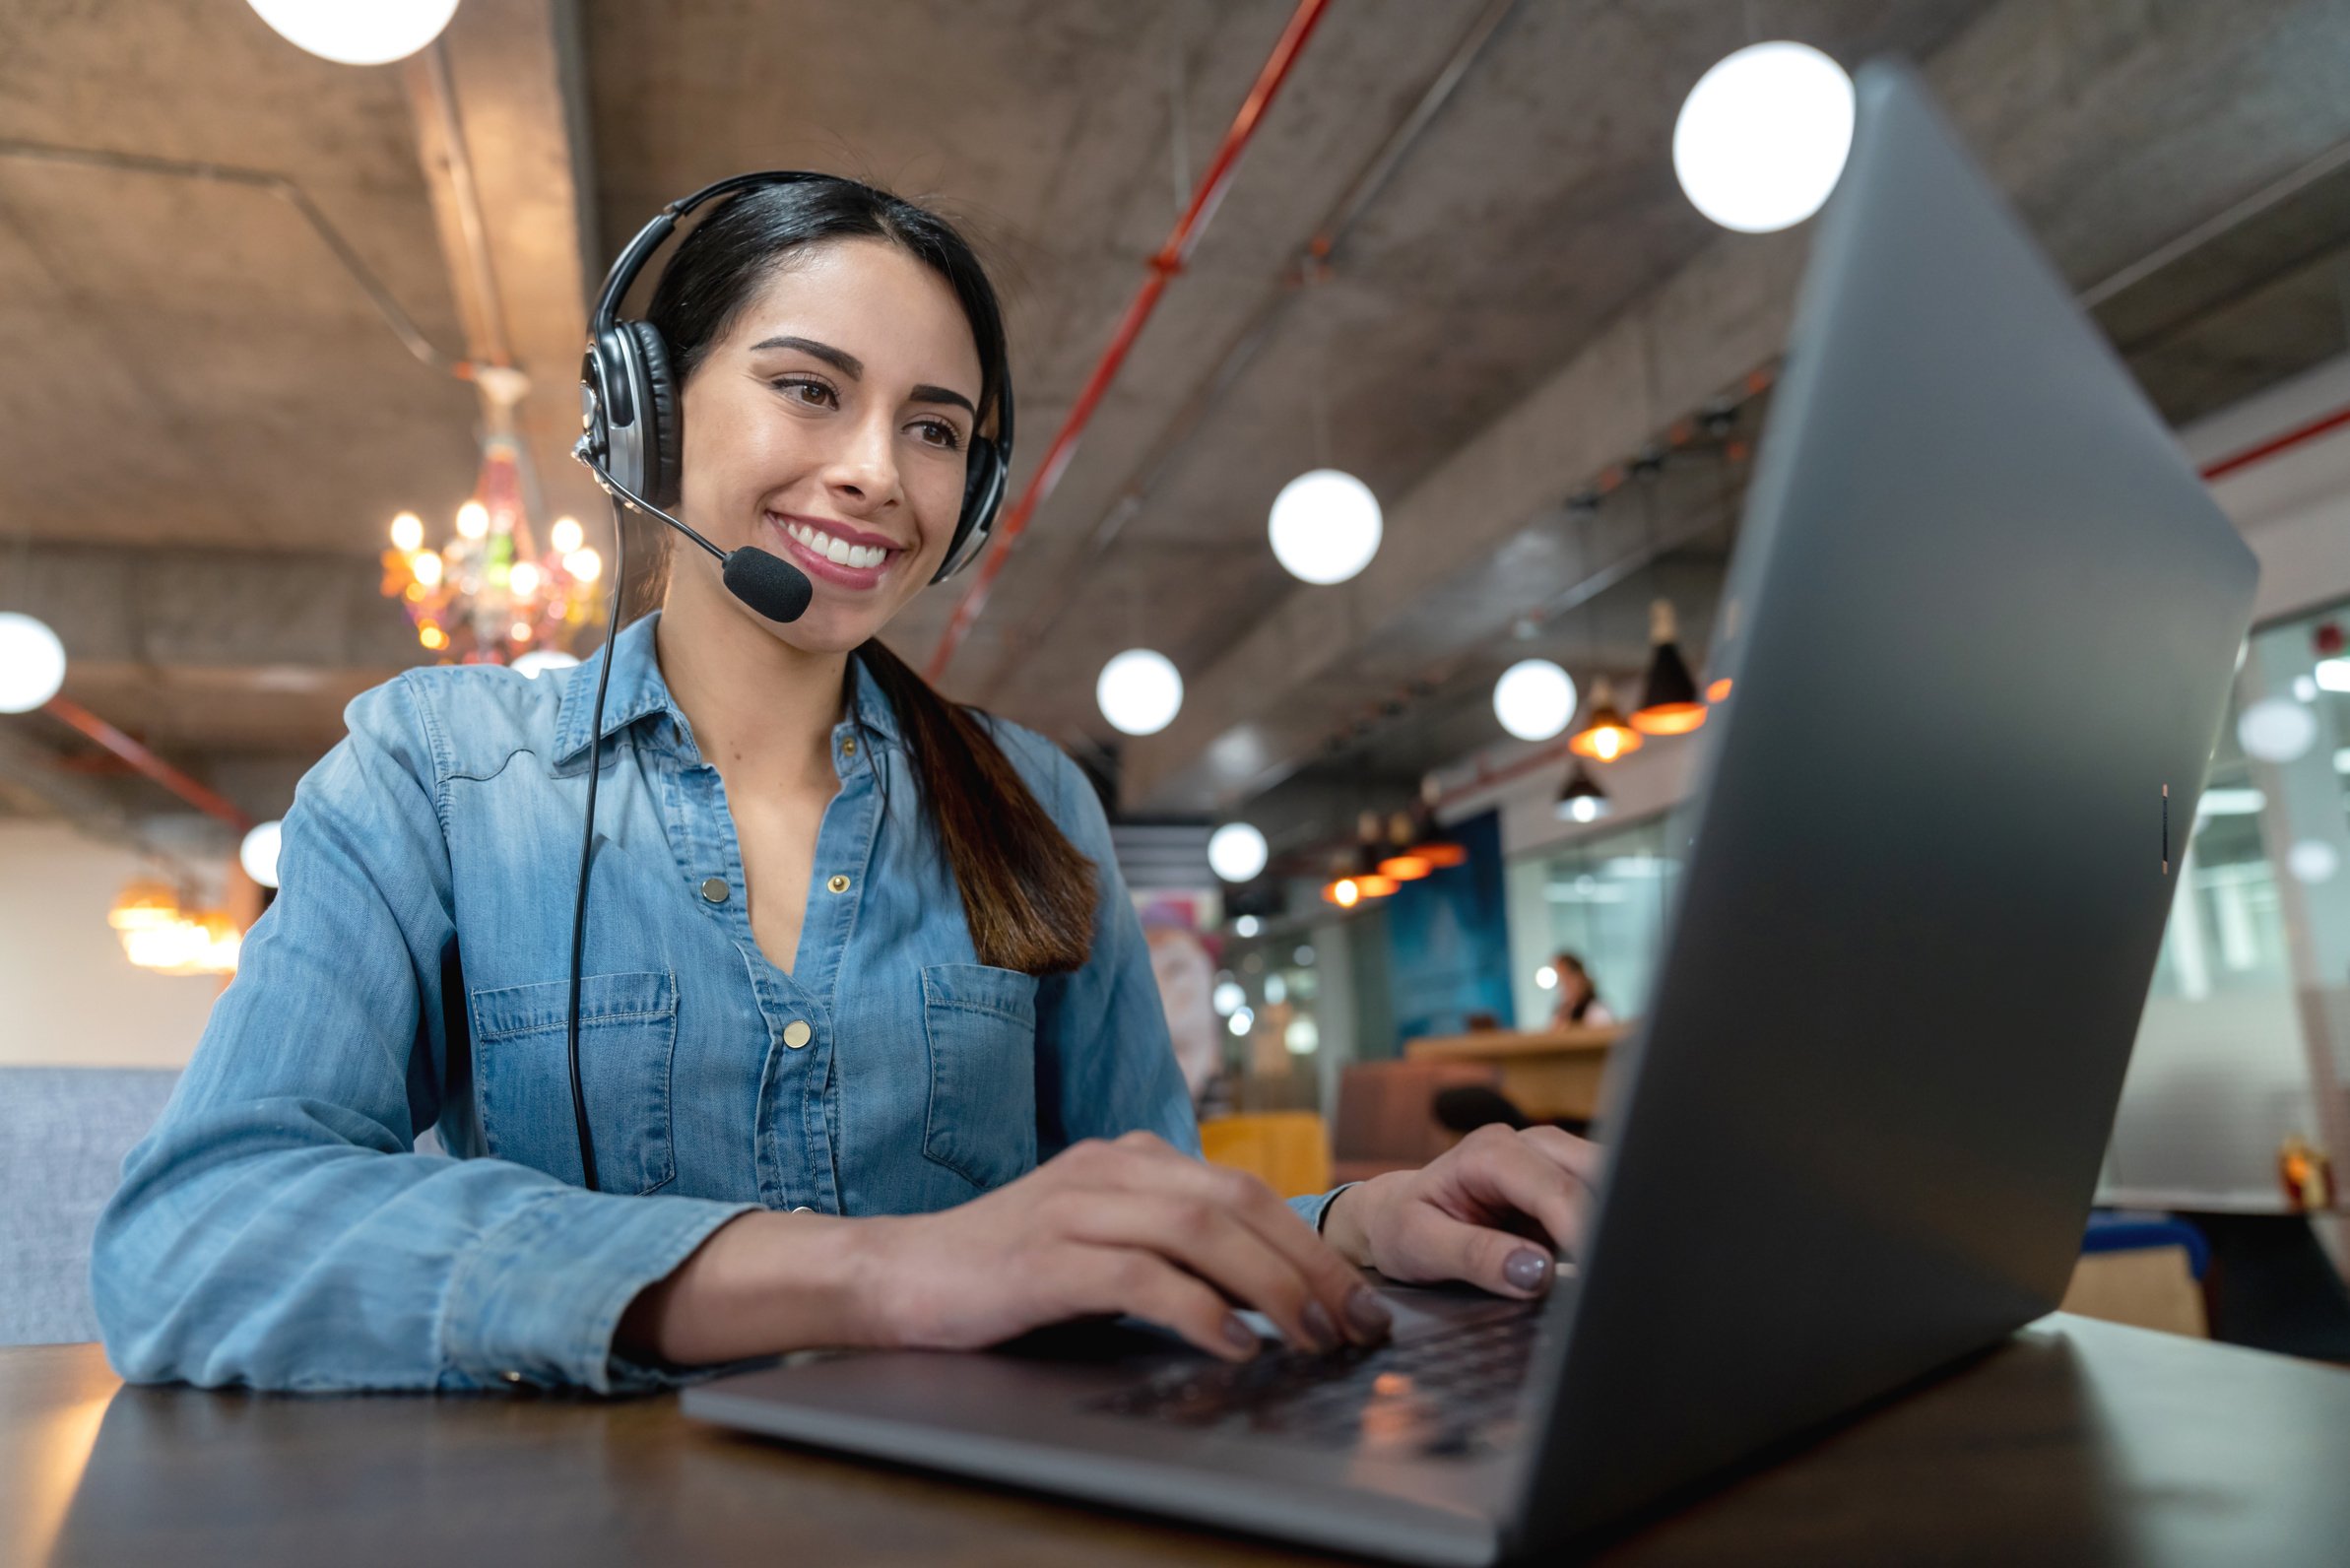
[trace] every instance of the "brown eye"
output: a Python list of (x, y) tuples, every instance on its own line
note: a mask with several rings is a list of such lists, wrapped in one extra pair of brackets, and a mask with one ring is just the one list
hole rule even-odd
[(961, 436), (952, 425), (941, 421), (927, 420), (918, 423), (915, 427), (927, 441), (947, 451), (960, 450)]
[(785, 377), (771, 383), (778, 391), (794, 401), (800, 401), (810, 406), (830, 409), (838, 406), (838, 395), (834, 389), (822, 381), (806, 377)]

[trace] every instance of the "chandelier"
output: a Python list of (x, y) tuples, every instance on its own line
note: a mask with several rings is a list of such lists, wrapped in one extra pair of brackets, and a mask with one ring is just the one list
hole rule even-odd
[(520, 449), (511, 434), (494, 431), (485, 438), (482, 464), (473, 495), (455, 511), (453, 536), (438, 549), (425, 548), (424, 522), (415, 512), (402, 512), (391, 522), (381, 592), (401, 603), (424, 648), (437, 656), (438, 663), (512, 663), (534, 674), (542, 667), (574, 663), (569, 644), (581, 626), (597, 616), (602, 556), (585, 543), (581, 525), (569, 516), (555, 519), (543, 548), (523, 500)]
[(174, 975), (230, 974), (237, 968), (242, 934), (228, 912), (217, 909), (185, 909), (175, 889), (165, 883), (143, 882), (127, 886), (109, 910), (108, 918), (130, 962), (139, 967)]

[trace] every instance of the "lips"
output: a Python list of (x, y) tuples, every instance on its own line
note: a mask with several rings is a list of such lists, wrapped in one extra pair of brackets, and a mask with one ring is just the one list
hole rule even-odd
[(845, 588), (867, 590), (878, 585), (904, 550), (879, 535), (841, 524), (768, 512), (764, 520), (782, 539), (787, 555), (813, 576)]

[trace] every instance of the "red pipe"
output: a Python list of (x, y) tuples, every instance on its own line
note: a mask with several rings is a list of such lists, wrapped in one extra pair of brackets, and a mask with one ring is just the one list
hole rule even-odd
[(255, 822), (236, 806), (163, 759), (143, 744), (126, 735), (85, 707), (59, 694), (47, 701), (44, 709), (204, 813), (225, 821), (241, 833), (251, 830)]
[(974, 580), (964, 592), (925, 668), (928, 679), (938, 682), (984, 608), (1012, 549), (1036, 509), (1050, 494), (1075, 454), (1080, 436), (1174, 274), (1180, 271), (1227, 190), (1238, 161), (1328, 4), (1328, 0), (1300, 0), (1165, 244), (1148, 260), (1146, 275), (1099, 360), (1026, 488), (1001, 522)]
[(2216, 462), (2200, 471), (2201, 477), (2208, 481), (2215, 481), (2350, 423), (2350, 407), (2345, 407), (2281, 434), (2269, 440)]

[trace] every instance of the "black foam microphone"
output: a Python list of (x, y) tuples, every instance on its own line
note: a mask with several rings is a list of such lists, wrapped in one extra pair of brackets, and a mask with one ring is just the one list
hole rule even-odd
[(669, 526), (721, 562), (723, 583), (736, 597), (764, 618), (782, 624), (796, 621), (807, 610), (813, 598), (813, 583), (802, 570), (773, 554), (747, 545), (729, 553), (718, 548), (685, 523), (642, 497), (611, 475), (587, 435), (580, 437), (573, 454), (589, 468), (609, 494)]
[(723, 557), (722, 581), (735, 596), (763, 617), (777, 622), (793, 622), (805, 613), (812, 601), (813, 585), (807, 574), (783, 558), (756, 548), (742, 547)]

